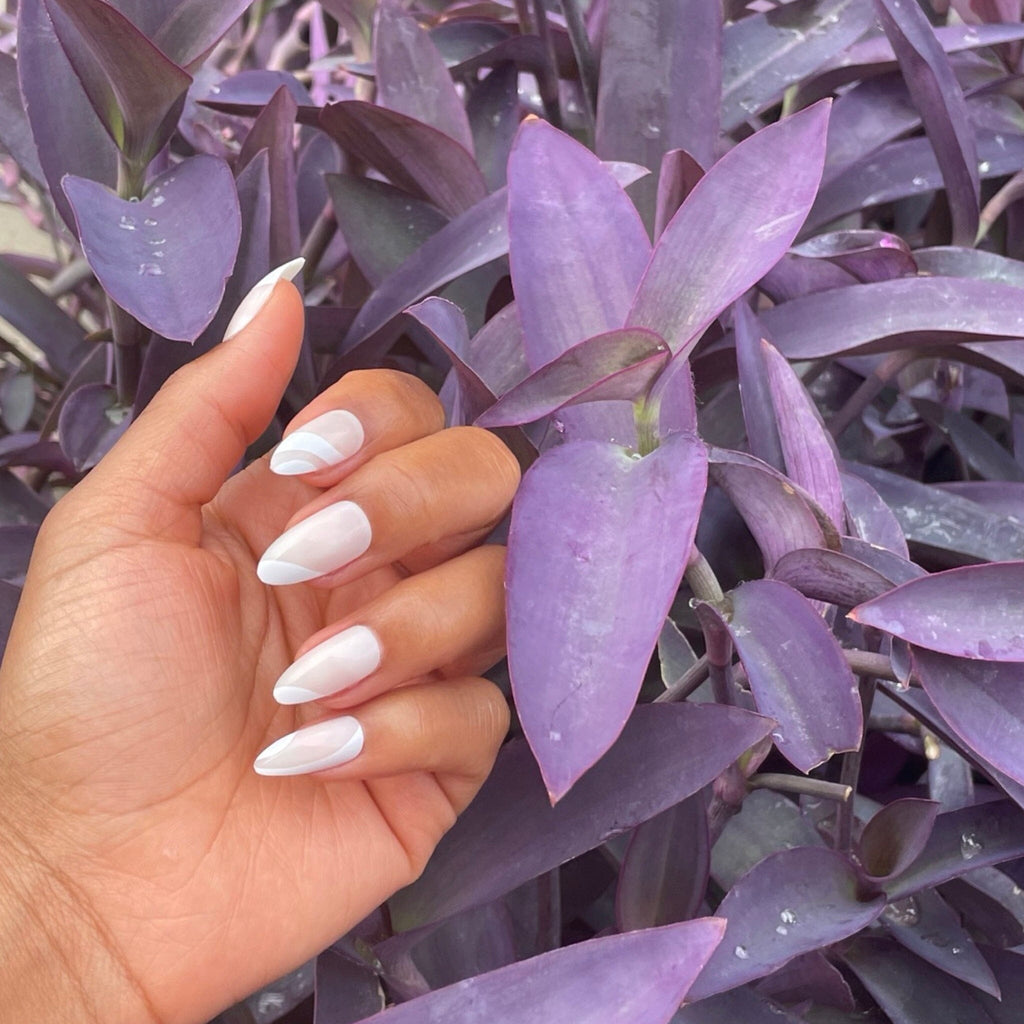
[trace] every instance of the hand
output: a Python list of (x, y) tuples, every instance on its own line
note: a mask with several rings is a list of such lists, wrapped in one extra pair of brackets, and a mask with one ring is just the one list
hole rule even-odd
[[(99, 466), (54, 508), (41, 530), (0, 675), (0, 879), (0, 1021), (198, 1022), (311, 957), (420, 872), (435, 845), (484, 780), (509, 723), (501, 692), (478, 677), (503, 651), (503, 548), (477, 546), (504, 514), (518, 482), (518, 466), (496, 437), (475, 427), (444, 430), (439, 402), (419, 380), (387, 370), (350, 373), (296, 417), (277, 456), (277, 475), (266, 458), (224, 481), (272, 416), (298, 358), (303, 309), (295, 288), (281, 281), (246, 328), (175, 375)], [(274, 683), (288, 669), (279, 697), (293, 702), (340, 690), (327, 700), (281, 706), (273, 697)], [(323, 723), (288, 743), (275, 742), (310, 723)]]

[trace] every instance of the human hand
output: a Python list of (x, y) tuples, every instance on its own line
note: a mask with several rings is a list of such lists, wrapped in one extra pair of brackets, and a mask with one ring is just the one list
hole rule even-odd
[[(302, 331), (302, 302), (293, 286), (279, 282), (249, 325), (174, 376), (99, 466), (54, 508), (41, 530), (0, 674), (0, 979), (0, 1021), (198, 1022), (312, 956), (419, 874), (437, 842), (483, 782), (508, 726), (508, 711), (498, 689), (476, 675), (500, 658), (504, 643), (503, 548), (477, 546), (504, 514), (519, 480), (516, 462), (493, 435), (473, 427), (444, 430), (439, 402), (419, 380), (387, 370), (350, 373), (295, 418), (275, 465), (294, 474), (305, 460), (322, 468), (281, 477), (264, 458), (224, 483), (245, 450), (271, 419), (295, 364)], [(283, 700), (348, 687), (324, 701), (283, 706), (273, 699), (274, 684), (294, 659), (316, 648), (284, 681)], [(277, 581), (332, 569), (300, 585), (267, 586), (256, 577), (260, 555), (289, 527), (301, 522), (263, 561), (260, 575)], [(307, 425), (327, 431), (346, 459), (323, 466), (327, 447), (296, 432)], [(333, 722), (284, 745), (275, 742), (312, 722)], [(261, 771), (313, 773), (261, 778), (253, 759), (271, 743)]]

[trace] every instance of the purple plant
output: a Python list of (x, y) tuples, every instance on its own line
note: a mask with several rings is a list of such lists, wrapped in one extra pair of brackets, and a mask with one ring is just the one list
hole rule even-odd
[[(0, 122), (4, 199), (50, 233), (56, 258), (0, 257), (0, 436), (0, 638), (6, 635), (38, 524), (54, 500), (97, 462), (174, 369), (216, 344), (238, 299), (273, 265), (304, 254), (308, 337), (293, 383), (256, 457), (318, 389), (350, 369), (387, 363), (439, 387), (451, 421), (497, 430), (527, 469), (508, 527), (508, 662), (492, 674), (512, 695), (519, 722), (482, 793), (443, 840), (423, 875), (316, 961), (315, 1024), (385, 1020), (681, 1024), (774, 1020), (1010, 1023), (1024, 997), (1024, 319), (1024, 51), (1020, 4), (958, 0), (933, 7), (910, 0), (617, 0), (413, 5), (371, 0), (19, 0), (16, 21), (0, 15)], [(290, 1007), (282, 999), (252, 999), (249, 1017), (270, 1022)]]

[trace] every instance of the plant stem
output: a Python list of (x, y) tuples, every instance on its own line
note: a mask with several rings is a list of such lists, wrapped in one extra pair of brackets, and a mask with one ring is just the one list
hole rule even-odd
[(303, 281), (307, 291), (311, 285), (320, 263), (337, 229), (337, 221), (332, 201), (328, 200), (311, 229), (302, 247), (300, 255), (306, 259), (303, 274)]
[(751, 776), (747, 783), (750, 788), (755, 789), (763, 788), (777, 791), (809, 796), (836, 801), (844, 806), (852, 806), (853, 788), (848, 785), (820, 780), (803, 776), (798, 776), (779, 773), (762, 773)]
[(537, 23), (537, 33), (542, 43), (545, 56), (543, 69), (537, 76), (538, 88), (547, 119), (556, 128), (562, 128), (562, 122), (559, 98), (559, 81), (553, 40), (547, 20), (547, 14), (543, 0), (533, 0), (533, 13)]
[(724, 594), (720, 584), (712, 568), (698, 548), (694, 544), (685, 573), (685, 578), (697, 600), (718, 604), (724, 600)]
[[(867, 726), (874, 697), (876, 681), (872, 675), (862, 675), (859, 680), (859, 687), (862, 706), (862, 713), (865, 726), (857, 750), (843, 754), (840, 775), (840, 783), (856, 791), (864, 749)], [(853, 811), (852, 801), (842, 806), (838, 815), (836, 835), (836, 848), (841, 852), (848, 853), (852, 849)]]
[(650, 396), (646, 395), (634, 401), (634, 417), (637, 433), (639, 455), (648, 455), (659, 446), (658, 425), (660, 405), (660, 400), (651, 401)]
[(684, 675), (656, 698), (654, 702), (680, 702), (686, 700), (709, 676), (710, 666), (706, 655), (704, 655), (688, 669)]
[(844, 648), (842, 652), (848, 664), (855, 675), (875, 677), (898, 683), (900, 680), (893, 669), (889, 658), (885, 655), (854, 648)]
[(919, 357), (915, 349), (903, 349), (889, 355), (879, 365), (862, 383), (844, 405), (830, 420), (828, 428), (833, 438), (837, 440), (895, 376)]
[(514, 0), (514, 4), (516, 12), (519, 28), (522, 35), (528, 35), (532, 33), (533, 29), (528, 0)]
[(579, 0), (560, 0), (568, 31), (578, 67), (587, 116), (588, 130), (593, 133), (596, 117), (598, 86), (598, 73), (597, 64), (589, 40)]

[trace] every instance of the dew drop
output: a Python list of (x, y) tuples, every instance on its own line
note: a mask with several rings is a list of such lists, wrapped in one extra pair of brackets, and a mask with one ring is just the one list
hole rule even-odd
[(736, 958), (743, 960), (749, 959), (749, 954), (745, 946), (739, 945), (738, 944), (734, 949), (734, 954)]
[(979, 173), (984, 174), (989, 172), (991, 168), (991, 164), (987, 161), (982, 161), (978, 167)]
[(797, 923), (797, 916), (795, 912), (789, 908), (785, 908), (780, 913), (780, 918), (783, 923), (787, 925), (791, 925)]
[(136, 228), (136, 223), (133, 218), (121, 215), (118, 227), (123, 230), (134, 231)]
[(660, 137), (662, 130), (660, 126), (652, 122), (647, 122), (641, 130), (641, 134), (644, 138), (651, 139), (656, 139)]
[(957, 946), (952, 946), (950, 952), (954, 955), (958, 955), (962, 953), (962, 948)]
[(629, 452), (629, 456), (631, 460), (638, 461), (644, 457), (638, 452)]
[(128, 201), (131, 203), (136, 203), (140, 202), (140, 198), (136, 196), (131, 196)]
[(156, 258), (161, 258), (166, 254), (161, 250), (157, 250), (151, 254)]
[(553, 742), (558, 742), (562, 739), (560, 731), (549, 731), (549, 739)]
[(151, 239), (147, 240), (147, 244), (154, 246), (162, 245), (166, 243), (167, 239), (165, 238), (160, 238), (158, 239)]
[(155, 208), (161, 206), (165, 201), (166, 197), (159, 195), (154, 197), (151, 205)]
[(927, 180), (923, 177), (919, 176), (912, 177), (912, 184), (917, 187), (922, 187), (927, 184)]
[(889, 903), (882, 914), (892, 924), (904, 926), (913, 926), (918, 923), (920, 914), (918, 905), (914, 897), (909, 897)]
[(788, 928), (783, 925), (779, 925), (774, 929), (778, 934), (783, 936), (788, 935)]
[(974, 859), (977, 855), (983, 851), (984, 847), (982, 843), (975, 832), (971, 831), (962, 833), (960, 839), (960, 849), (961, 855), (964, 860), (969, 860)]
[(162, 268), (158, 264), (152, 263), (144, 263), (139, 265), (138, 274), (142, 276), (163, 276), (164, 272)]
[(771, 733), (772, 740), (776, 743), (780, 743), (785, 742), (785, 738), (783, 733), (779, 729)]
[(557, 434), (564, 434), (566, 428), (564, 422), (556, 418), (552, 421), (552, 425)]
[(156, 225), (157, 227), (158, 221), (152, 218), (147, 218), (144, 220), (144, 224), (151, 227)]

